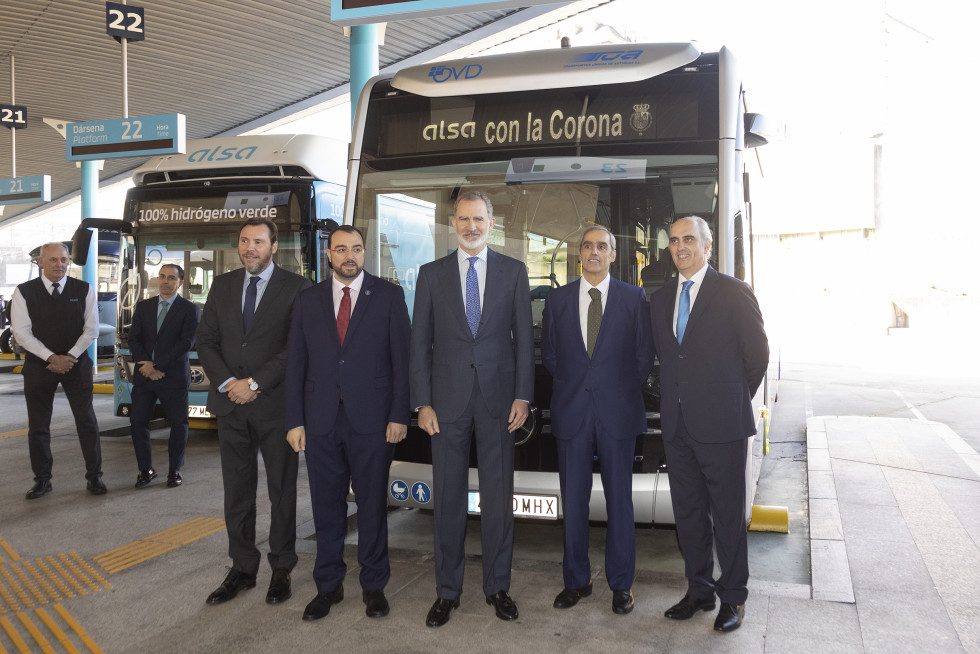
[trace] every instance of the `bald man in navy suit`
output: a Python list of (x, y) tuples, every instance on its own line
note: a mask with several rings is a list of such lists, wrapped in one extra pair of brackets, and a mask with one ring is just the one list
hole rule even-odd
[[(700, 217), (692, 216), (676, 220), (670, 228), (669, 249), (679, 274), (654, 295), (650, 304), (654, 340), (661, 366), (661, 421), (678, 542), (684, 558), (688, 589), (683, 599), (665, 612), (666, 618), (688, 620), (697, 612), (714, 610), (716, 595), (721, 604), (714, 626), (715, 631), (730, 632), (741, 626), (747, 594), (748, 567), (745, 513), (747, 439), (756, 432), (752, 399), (765, 376), (770, 356), (759, 304), (747, 283), (715, 271), (708, 263), (712, 242), (709, 225)], [(712, 542), (717, 552), (722, 575), (714, 580)]]

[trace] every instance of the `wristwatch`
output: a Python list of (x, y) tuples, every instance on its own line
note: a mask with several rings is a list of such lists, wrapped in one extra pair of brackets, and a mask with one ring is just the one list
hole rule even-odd
[(259, 385), (257, 381), (250, 377), (247, 381), (248, 381), (248, 386), (251, 391), (256, 392), (260, 389)]

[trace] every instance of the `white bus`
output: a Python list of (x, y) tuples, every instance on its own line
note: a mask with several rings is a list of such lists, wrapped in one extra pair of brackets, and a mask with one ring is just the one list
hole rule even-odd
[[(576, 280), (581, 273), (577, 244), (584, 230), (597, 223), (608, 227), (617, 236), (618, 254), (611, 273), (619, 279), (645, 288), (648, 297), (675, 273), (667, 245), (670, 221), (693, 213), (708, 220), (715, 238), (711, 264), (722, 272), (751, 281), (750, 224), (744, 199), (745, 150), (765, 143), (760, 115), (745, 113), (741, 79), (730, 51), (703, 53), (691, 42), (569, 48), (439, 62), (373, 78), (362, 93), (356, 111), (344, 221), (360, 228), (367, 236), (367, 270), (404, 286), (411, 310), (415, 276), (420, 265), (453, 251), (458, 243), (450, 222), (454, 198), (462, 191), (481, 190), (492, 198), (496, 223), (488, 241), (494, 249), (527, 263), (537, 337), (547, 290)], [(515, 511), (521, 517), (561, 518), (557, 454), (550, 426), (551, 379), (538, 360), (533, 415), (515, 453)], [(673, 523), (659, 419), (659, 388), (656, 368), (645, 386), (649, 429), (637, 439), (633, 487), (637, 523)], [(408, 438), (397, 447), (389, 482), (389, 505), (431, 508), (431, 451), (428, 437), (413, 424)], [(592, 520), (606, 519), (601, 483), (596, 473), (591, 508)], [(472, 513), (478, 511), (474, 446), (469, 483)], [(746, 463), (751, 507), (758, 467), (751, 455)], [(421, 208), (413, 214), (397, 213), (388, 208), (392, 198)], [(768, 393), (764, 387), (758, 401), (761, 415)], [(761, 441), (750, 446), (757, 456)]]
[[(128, 332), (136, 301), (156, 295), (155, 283), (161, 265), (176, 263), (186, 271), (181, 294), (203, 308), (214, 276), (241, 267), (237, 246), (240, 225), (250, 217), (267, 217), (278, 226), (278, 249), (273, 258), (276, 264), (317, 282), (329, 273), (324, 238), (330, 225), (341, 222), (347, 144), (323, 137), (304, 135), (265, 135), (188, 140), (186, 153), (153, 157), (133, 173), (135, 187), (128, 192), (121, 221), (88, 220), (82, 226), (112, 227), (122, 232), (119, 262), (120, 274), (115, 363), (115, 415), (129, 416), (134, 363), (128, 347)], [(204, 407), (210, 382), (192, 350), (189, 417), (210, 418)]]

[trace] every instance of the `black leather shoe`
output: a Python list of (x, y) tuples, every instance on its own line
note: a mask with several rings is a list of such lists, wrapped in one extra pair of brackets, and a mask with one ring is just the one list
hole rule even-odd
[(630, 613), (634, 607), (634, 598), (630, 588), (626, 590), (613, 590), (612, 609), (614, 613), (622, 615)]
[(744, 605), (737, 605), (726, 603), (722, 603), (714, 624), (714, 630), (722, 632), (730, 632), (739, 628), (741, 624), (744, 613)]
[(182, 478), (180, 472), (176, 470), (172, 470), (168, 473), (166, 485), (169, 488), (174, 488), (180, 486), (182, 483)]
[(208, 596), (206, 603), (212, 605), (220, 604), (230, 600), (237, 596), (240, 591), (253, 588), (256, 584), (256, 576), (247, 574), (239, 570), (231, 569), (220, 586)]
[(53, 487), (50, 480), (44, 480), (42, 481), (37, 481), (33, 486), (26, 494), (26, 499), (37, 499), (51, 492)]
[(373, 618), (377, 618), (387, 616), (390, 610), (389, 604), (385, 596), (383, 589), (378, 589), (374, 590), (364, 590), (362, 594), (362, 599), (366, 607), (365, 612), (368, 617)]
[(556, 597), (553, 604), (554, 608), (561, 609), (565, 609), (570, 608), (577, 604), (579, 600), (592, 594), (593, 586), (591, 579), (587, 585), (579, 588), (571, 588), (565, 587)]
[(275, 569), (266, 596), (266, 603), (271, 604), (277, 604), (287, 601), (291, 596), (291, 578), (288, 570), (282, 569)]
[(319, 592), (309, 604), (305, 608), (302, 618), (305, 621), (319, 620), (329, 614), (330, 607), (342, 601), (344, 596), (343, 585), (337, 587), (334, 591), (326, 592)]
[(516, 604), (506, 591), (502, 590), (495, 594), (486, 597), (487, 604), (493, 606), (497, 617), (502, 620), (514, 620), (518, 618), (518, 610)]
[(107, 493), (107, 489), (100, 476), (88, 481), (86, 487), (89, 492), (94, 495), (103, 495)]
[(429, 611), (426, 618), (426, 626), (431, 627), (439, 627), (445, 624), (449, 621), (451, 615), (451, 611), (459, 607), (459, 599), (450, 600), (438, 598)]
[(139, 472), (135, 485), (135, 489), (140, 489), (148, 485), (152, 479), (156, 478), (158, 475), (152, 468), (147, 470), (143, 470)]
[(689, 620), (697, 611), (711, 611), (715, 609), (716, 605), (714, 599), (698, 599), (694, 598), (689, 595), (685, 595), (682, 600), (663, 613), (665, 617), (676, 620)]

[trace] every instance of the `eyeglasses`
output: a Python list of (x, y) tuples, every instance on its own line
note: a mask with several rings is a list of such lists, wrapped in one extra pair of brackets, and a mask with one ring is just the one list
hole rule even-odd
[(355, 246), (351, 248), (347, 248), (346, 246), (341, 246), (330, 250), (340, 256), (346, 256), (349, 252), (355, 255), (359, 255), (363, 254), (364, 250), (364, 246)]
[(608, 243), (602, 242), (595, 243), (589, 242), (583, 242), (581, 245), (581, 251), (591, 251), (595, 249), (602, 253), (610, 251), (610, 247)]

